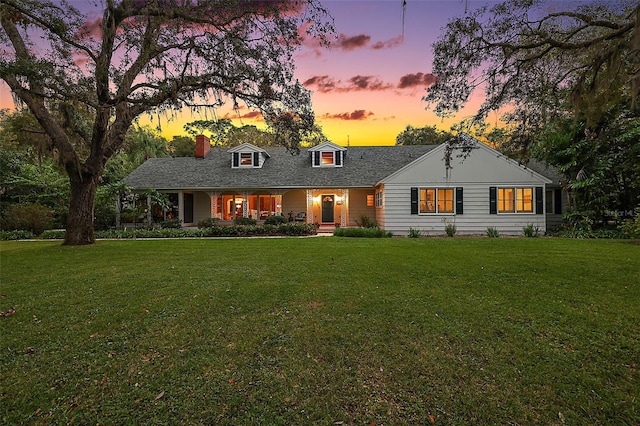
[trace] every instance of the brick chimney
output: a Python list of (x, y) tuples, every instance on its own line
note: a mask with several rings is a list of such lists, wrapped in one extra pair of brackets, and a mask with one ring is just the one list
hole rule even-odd
[(196, 145), (195, 154), (196, 158), (204, 158), (209, 152), (211, 147), (209, 138), (202, 134), (196, 136)]

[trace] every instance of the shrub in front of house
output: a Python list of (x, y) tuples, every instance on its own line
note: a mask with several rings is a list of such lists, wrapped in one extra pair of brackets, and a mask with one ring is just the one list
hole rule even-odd
[(374, 220), (370, 218), (367, 215), (363, 214), (357, 219), (356, 218), (356, 223), (359, 227), (366, 228), (377, 228), (379, 227), (377, 221)]
[(445, 232), (448, 237), (454, 237), (457, 231), (456, 225), (452, 224), (447, 224), (445, 227)]
[[(138, 228), (134, 229), (95, 231), (96, 238), (103, 239), (125, 239), (148, 238), (191, 238), (214, 237), (243, 237), (266, 236), (296, 236), (315, 235), (317, 232), (317, 227), (313, 224), (292, 222), (279, 225), (270, 225), (254, 226), (250, 225), (228, 226), (215, 225), (210, 227), (195, 229), (173, 228), (149, 229)], [(56, 230), (54, 231), (46, 231), (42, 236), (43, 239), (64, 239), (65, 230)]]
[(30, 231), (26, 230), (0, 231), (0, 240), (6, 241), (10, 241), (28, 239), (32, 239), (36, 236)]
[(247, 217), (239, 217), (234, 219), (233, 224), (236, 226), (255, 226), (257, 222), (255, 219)]
[(486, 231), (488, 237), (491, 238), (498, 238), (499, 236), (499, 232), (497, 228), (492, 227), (488, 227)]
[(287, 218), (281, 215), (270, 215), (272, 216), (267, 216), (264, 221), (265, 226), (266, 225), (278, 225), (283, 224), (288, 222)]
[(421, 235), (421, 230), (413, 228), (409, 228), (408, 235), (409, 238), (419, 238)]
[(218, 218), (208, 218), (202, 220), (198, 222), (197, 227), (201, 229), (206, 228), (210, 228), (218, 225)]
[(160, 228), (167, 229), (172, 228), (176, 229), (181, 228), (182, 224), (180, 220), (181, 219), (176, 218), (174, 219), (169, 219), (159, 222), (159, 224)]
[(529, 224), (524, 227), (523, 228), (523, 233), (525, 237), (531, 237), (529, 238), (538, 237), (539, 235), (539, 228), (533, 224)]
[(148, 238), (176, 238), (203, 237), (203, 232), (199, 229), (167, 228), (154, 229), (132, 228), (131, 229), (98, 231), (95, 234), (96, 238), (101, 239), (125, 239)]
[(370, 238), (388, 238), (392, 237), (392, 233), (378, 228), (363, 228), (359, 227), (357, 228), (336, 228), (333, 233), (334, 236), (343, 237)]
[(276, 229), (277, 229), (277, 235), (294, 236), (313, 235), (317, 234), (317, 227), (313, 224), (302, 222), (290, 222), (279, 225)]
[(57, 229), (55, 230), (47, 230), (43, 232), (40, 236), (41, 239), (50, 240), (58, 239), (63, 240), (65, 237), (66, 231), (63, 229)]

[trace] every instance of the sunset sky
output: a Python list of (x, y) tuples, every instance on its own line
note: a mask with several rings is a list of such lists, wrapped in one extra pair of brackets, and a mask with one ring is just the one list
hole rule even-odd
[[(407, 0), (403, 24), (402, 0), (323, 0), (322, 4), (327, 8), (334, 19), (337, 38), (329, 48), (318, 48), (310, 41), (296, 55), (296, 78), (313, 91), (312, 100), (317, 122), (331, 141), (341, 145), (393, 145), (398, 134), (409, 125), (417, 127), (432, 125), (447, 131), (453, 122), (473, 113), (481, 100), (481, 93), (476, 94), (467, 107), (453, 120), (443, 121), (426, 109), (427, 105), (421, 99), (434, 77), (431, 73), (431, 46), (441, 33), (444, 26), (450, 19), (487, 3), (486, 1), (460, 0)], [(178, 118), (161, 117), (160, 124), (163, 135), (169, 139), (176, 135), (184, 135), (183, 125), (187, 122), (210, 117), (184, 111)], [(246, 124), (264, 126), (259, 116), (245, 109), (238, 112), (220, 110), (217, 115), (233, 117), (235, 126)], [(0, 85), (0, 108), (12, 107), (12, 99), (3, 81)], [(158, 126), (158, 118), (154, 117), (153, 126)], [(140, 122), (145, 124), (150, 122), (146, 119)]]
[[(402, 0), (323, 0), (322, 4), (327, 8), (334, 19), (337, 38), (329, 48), (319, 48), (310, 43), (296, 54), (296, 78), (313, 91), (312, 100), (317, 122), (331, 141), (341, 145), (393, 145), (397, 135), (409, 125), (418, 127), (435, 125), (446, 131), (455, 120), (443, 121), (427, 110), (427, 106), (421, 99), (434, 77), (431, 73), (431, 45), (441, 33), (442, 29), (451, 18), (465, 13), (465, 7), (469, 10), (484, 5), (487, 1), (470, 1), (465, 5), (464, 0), (407, 0), (403, 25)], [(182, 133), (182, 121), (187, 118), (162, 124), (163, 134), (169, 137)], [(235, 125), (249, 124), (262, 125), (248, 110), (249, 115), (233, 121)], [(478, 97), (467, 110), (463, 111), (456, 119), (471, 114), (482, 98)], [(230, 113), (227, 117), (234, 118), (237, 114)]]

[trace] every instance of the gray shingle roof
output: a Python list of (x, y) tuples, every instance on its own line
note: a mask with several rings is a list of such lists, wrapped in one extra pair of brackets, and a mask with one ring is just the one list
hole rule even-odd
[(562, 183), (567, 181), (567, 178), (555, 167), (543, 161), (531, 159), (525, 164), (522, 165), (548, 178), (552, 181), (553, 185), (561, 185)]
[(231, 168), (231, 157), (226, 148), (213, 148), (205, 158), (199, 159), (191, 157), (175, 158), (157, 158), (149, 159), (125, 178), (125, 182), (136, 189), (192, 189), (211, 190), (231, 188), (268, 188), (272, 189), (285, 188), (373, 187), (379, 181), (437, 147), (437, 145), (415, 145), (411, 146), (390, 146), (348, 147), (342, 167), (312, 167), (310, 155), (307, 149), (302, 149), (299, 155), (293, 155), (280, 147), (266, 148), (271, 157), (267, 159), (262, 168)]

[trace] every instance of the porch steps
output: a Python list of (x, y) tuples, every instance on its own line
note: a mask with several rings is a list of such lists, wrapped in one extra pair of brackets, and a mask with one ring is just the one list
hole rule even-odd
[(333, 233), (336, 228), (334, 225), (320, 225), (317, 231), (318, 235), (333, 235)]

